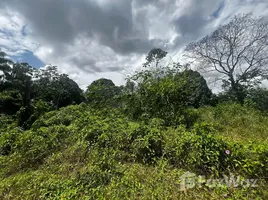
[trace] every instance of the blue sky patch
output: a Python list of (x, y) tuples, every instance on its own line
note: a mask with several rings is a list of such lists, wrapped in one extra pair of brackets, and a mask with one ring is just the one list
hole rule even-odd
[(12, 56), (11, 58), (15, 61), (21, 62), (25, 62), (32, 66), (32, 67), (39, 68), (44, 66), (45, 64), (30, 51), (24, 51), (26, 52), (19, 56)]

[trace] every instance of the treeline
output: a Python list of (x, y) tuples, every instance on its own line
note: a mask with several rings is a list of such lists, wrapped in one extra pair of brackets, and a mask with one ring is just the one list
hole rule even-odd
[(59, 74), (56, 66), (48, 66), (44, 69), (36, 69), (26, 63), (15, 63), (8, 59), (3, 51), (0, 55), (0, 113), (14, 116), (19, 126), (28, 129), (39, 116), (46, 112), (70, 105), (86, 102), (96, 107), (110, 106), (120, 108), (129, 116), (136, 120), (140, 119), (159, 118), (163, 119), (167, 125), (174, 125), (182, 123), (191, 124), (194, 120), (189, 109), (207, 105), (214, 106), (219, 103), (228, 101), (237, 102), (243, 105), (254, 107), (264, 113), (268, 112), (268, 93), (267, 89), (259, 87), (262, 82), (267, 79), (267, 69), (268, 59), (267, 55), (268, 45), (268, 23), (262, 18), (255, 18), (250, 14), (236, 16), (229, 24), (220, 27), (210, 35), (198, 41), (188, 45), (185, 52), (188, 57), (198, 60), (198, 69), (217, 73), (223, 84), (224, 93), (213, 94), (207, 85), (206, 81), (200, 73), (190, 69), (189, 64), (183, 65), (176, 63), (165, 65), (162, 61), (168, 54), (161, 49), (157, 48), (151, 50), (148, 54), (142, 70), (135, 73), (127, 78), (125, 86), (117, 86), (110, 80), (104, 78), (92, 82), (84, 93), (76, 83), (65, 74)]
[[(226, 91), (217, 95), (212, 93), (207, 84), (203, 76), (199, 73), (177, 63), (167, 66), (162, 66), (160, 63), (167, 53), (160, 49), (153, 49), (148, 54), (146, 62), (142, 71), (137, 72), (132, 76), (128, 78), (125, 86), (116, 86), (111, 80), (103, 78), (92, 82), (87, 88), (84, 93), (76, 83), (65, 74), (59, 74), (56, 66), (48, 66), (44, 69), (36, 69), (25, 63), (15, 63), (5, 57), (5, 53), (1, 53), (1, 60), (0, 68), (2, 72), (0, 86), (0, 112), (14, 117), (17, 121), (19, 126), (28, 129), (38, 117), (46, 112), (59, 109), (59, 108), (84, 102), (96, 107), (102, 107), (109, 106), (123, 109), (124, 113), (133, 119), (137, 120), (141, 119), (160, 118), (164, 120), (167, 125), (174, 125), (184, 123), (189, 125), (194, 123), (190, 108), (198, 108), (202, 106), (214, 106), (219, 103), (231, 101), (234, 102), (238, 101), (231, 91)], [(258, 88), (246, 90), (247, 94), (243, 101), (247, 105), (252, 106), (260, 110), (264, 113), (268, 111), (268, 106), (266, 103), (268, 99), (268, 89)]]

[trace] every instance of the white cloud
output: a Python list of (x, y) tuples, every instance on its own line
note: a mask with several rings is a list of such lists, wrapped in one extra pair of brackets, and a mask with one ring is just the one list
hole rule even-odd
[(26, 50), (33, 51), (37, 50), (38, 44), (34, 43), (32, 39), (23, 35), (23, 30), (27, 32), (26, 22), (24, 21), (22, 16), (18, 13), (7, 9), (7, 10), (0, 12), (0, 47), (10, 56), (19, 55), (23, 54)]
[[(235, 13), (252, 12), (258, 15), (268, 15), (268, 1), (238, 0), (154, 0), (79, 0), (75, 1), (51, 0), (44, 1), (28, 0), (23, 1), (15, 0), (2, 0), (0, 4), (0, 45), (9, 55), (21, 55), (25, 50), (29, 50), (46, 64), (58, 65), (60, 71), (69, 74), (83, 89), (95, 79), (103, 77), (112, 79), (117, 84), (123, 84), (127, 74), (131, 73), (140, 66), (146, 53), (153, 47), (159, 47), (169, 52), (174, 61), (178, 61), (183, 47), (189, 42), (198, 39), (211, 32), (218, 26), (227, 22)], [(219, 12), (217, 17), (213, 17), (213, 13), (221, 6), (224, 1), (224, 6)], [(26, 31), (26, 35), (22, 33)]]

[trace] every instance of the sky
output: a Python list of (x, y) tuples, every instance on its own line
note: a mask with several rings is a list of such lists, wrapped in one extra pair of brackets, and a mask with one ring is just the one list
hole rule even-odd
[(126, 76), (130, 75), (141, 66), (147, 53), (153, 48), (160, 48), (168, 52), (169, 58), (177, 62), (183, 62), (180, 55), (187, 44), (197, 40), (212, 32), (220, 25), (227, 23), (236, 14), (252, 12), (256, 16), (268, 16), (268, 0), (0, 0), (0, 49), (7, 53), (9, 57), (18, 62), (28, 62), (31, 66), (39, 68), (49, 64), (56, 65), (61, 73), (66, 73), (84, 89), (93, 81), (99, 78), (108, 78), (118, 85), (124, 84)]

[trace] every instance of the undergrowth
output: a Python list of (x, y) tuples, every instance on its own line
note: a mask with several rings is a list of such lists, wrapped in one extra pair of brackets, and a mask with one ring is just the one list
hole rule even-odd
[[(162, 120), (156, 118), (148, 121), (131, 121), (118, 109), (96, 109), (84, 104), (71, 106), (47, 113), (37, 120), (30, 130), (25, 131), (13, 127), (11, 120), (1, 115), (1, 122), (6, 122), (1, 125), (0, 144), (0, 199), (259, 199), (268, 199), (267, 185), (268, 169), (268, 119), (257, 111), (248, 109), (235, 104), (201, 108), (195, 111), (198, 116), (196, 123), (190, 127), (183, 125), (172, 127), (165, 127)], [(212, 187), (206, 184), (181, 191), (181, 176), (187, 172), (202, 175), (207, 179), (212, 178), (220, 179), (231, 174), (247, 179), (258, 179), (258, 187), (225, 187)]]

